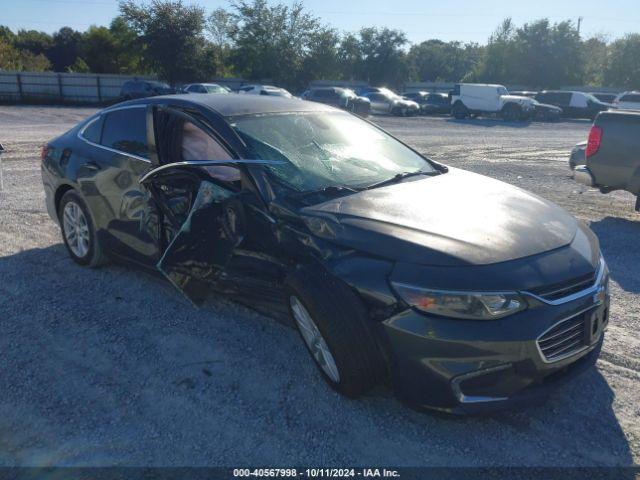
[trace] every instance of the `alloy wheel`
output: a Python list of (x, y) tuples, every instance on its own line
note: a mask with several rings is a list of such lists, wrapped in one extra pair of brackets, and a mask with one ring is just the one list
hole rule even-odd
[(79, 258), (83, 258), (88, 254), (90, 245), (90, 236), (88, 222), (80, 206), (75, 201), (70, 201), (66, 203), (63, 212), (63, 228), (65, 237), (70, 250)]
[(292, 313), (301, 334), (313, 357), (316, 362), (331, 381), (339, 384), (340, 376), (336, 362), (329, 348), (320, 331), (308, 311), (296, 296), (290, 296), (290, 302)]

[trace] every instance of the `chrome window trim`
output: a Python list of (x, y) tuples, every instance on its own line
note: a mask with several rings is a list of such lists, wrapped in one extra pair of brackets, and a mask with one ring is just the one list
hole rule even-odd
[(151, 160), (134, 154), (122, 151), (93, 142), (85, 138), (83, 134), (88, 127), (101, 118), (105, 114), (126, 109), (145, 108), (148, 106), (143, 104), (140, 105), (133, 105), (109, 108), (97, 114), (86, 123), (77, 133), (77, 138), (90, 145), (113, 153), (122, 155), (151, 164)]
[(582, 298), (589, 295), (594, 295), (600, 293), (604, 287), (603, 286), (603, 282), (607, 270), (605, 260), (601, 255), (599, 262), (598, 271), (594, 283), (589, 287), (585, 289), (567, 296), (554, 300), (549, 300), (530, 292), (526, 291), (520, 292), (524, 295), (532, 297), (541, 302), (550, 305), (557, 306)]

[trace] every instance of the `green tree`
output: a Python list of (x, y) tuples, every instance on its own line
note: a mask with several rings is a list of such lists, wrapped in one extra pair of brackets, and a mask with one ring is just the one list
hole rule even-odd
[(468, 72), (474, 68), (479, 59), (481, 48), (476, 44), (463, 44), (459, 42), (445, 42), (436, 39), (432, 39), (413, 46), (409, 49), (408, 60), (412, 78), (421, 81), (435, 81), (456, 82), (461, 80)]
[(8, 27), (3, 25), (0, 25), (0, 42), (2, 42), (9, 45), (13, 45), (13, 44), (15, 40), (15, 35), (12, 30)]
[(604, 73), (606, 68), (609, 48), (606, 39), (601, 36), (595, 36), (582, 42), (582, 56), (584, 63), (583, 69), (584, 71), (584, 83), (595, 86), (604, 84)]
[(349, 33), (342, 37), (337, 51), (338, 63), (342, 78), (349, 80), (358, 80), (362, 71), (362, 54), (359, 40), (355, 34)]
[(27, 50), (36, 55), (42, 54), (46, 55), (53, 46), (53, 39), (51, 35), (44, 32), (33, 30), (26, 30), (20, 29), (15, 37), (14, 46), (19, 49)]
[(237, 72), (249, 78), (260, 80), (267, 79), (291, 88), (300, 86), (300, 76), (304, 60), (307, 55), (313, 38), (321, 29), (318, 19), (305, 12), (301, 3), (294, 3), (291, 7), (281, 4), (269, 6), (265, 0), (240, 0), (232, 3), (234, 10), (230, 15), (231, 21), (231, 35), (233, 48), (231, 60)]
[(19, 50), (0, 38), (0, 70), (29, 71), (48, 71), (52, 66), (44, 55), (35, 55), (28, 51), (23, 50)]
[(119, 72), (117, 40), (109, 28), (102, 26), (92, 26), (83, 34), (82, 43), (82, 58), (86, 59), (85, 63), (92, 73), (115, 73)]
[(406, 60), (406, 55), (403, 48), (408, 42), (404, 33), (398, 30), (383, 28), (368, 27), (360, 30), (359, 35), (359, 47), (361, 59), (359, 71), (362, 79), (376, 85), (387, 85), (398, 87), (408, 77), (408, 70)]
[(502, 82), (510, 75), (514, 68), (515, 60), (515, 50), (513, 41), (514, 31), (514, 26), (511, 18), (506, 18), (501, 24), (495, 32), (490, 37), (487, 45), (484, 50), (484, 54), (479, 62), (476, 66), (463, 80), (467, 81)]
[(640, 34), (635, 33), (633, 34), (628, 34), (622, 38), (615, 41), (609, 46), (609, 54), (605, 72), (604, 73), (604, 80), (607, 85), (629, 88), (637, 88), (640, 84)]
[(159, 76), (174, 85), (181, 81), (187, 81), (195, 79), (201, 69), (198, 62), (204, 58), (203, 53), (205, 42), (203, 32), (205, 24), (205, 12), (201, 7), (194, 5), (186, 5), (180, 0), (155, 0), (148, 4), (137, 5), (133, 0), (128, 0), (120, 3), (120, 9), (121, 15), (133, 30), (137, 32), (140, 37), (140, 42), (144, 49), (143, 54), (146, 61)]
[(139, 40), (136, 31), (130, 27), (123, 17), (117, 16), (111, 22), (109, 29), (113, 37), (117, 69), (113, 73), (128, 74), (134, 74), (149, 73), (149, 68), (145, 66), (143, 58), (144, 46)]
[(541, 88), (580, 84), (584, 77), (583, 48), (578, 32), (572, 22), (566, 21), (551, 25), (547, 19), (539, 20), (516, 29), (510, 19), (506, 19), (490, 38), (481, 61), (467, 79), (472, 80), (524, 85)]
[(54, 71), (63, 72), (69, 67), (74, 64), (80, 55), (81, 49), (82, 34), (79, 32), (69, 27), (62, 27), (59, 31), (53, 34), (52, 45), (46, 55), (52, 64)]
[(206, 29), (210, 37), (211, 42), (215, 45), (222, 47), (228, 46), (231, 44), (232, 36), (237, 27), (235, 23), (233, 15), (229, 12), (222, 8), (217, 8), (207, 17)]
[(338, 48), (340, 41), (338, 34), (333, 29), (327, 28), (321, 28), (310, 34), (308, 42), (308, 52), (303, 60), (302, 69), (301, 80), (306, 86), (311, 80), (324, 79), (340, 79), (342, 75), (341, 72), (338, 54)]

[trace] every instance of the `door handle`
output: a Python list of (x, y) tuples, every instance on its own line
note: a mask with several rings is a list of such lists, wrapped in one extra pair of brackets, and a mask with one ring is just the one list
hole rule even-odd
[(93, 171), (100, 170), (100, 166), (95, 162), (94, 161), (90, 161), (83, 164), (83, 167), (89, 170), (95, 170)]

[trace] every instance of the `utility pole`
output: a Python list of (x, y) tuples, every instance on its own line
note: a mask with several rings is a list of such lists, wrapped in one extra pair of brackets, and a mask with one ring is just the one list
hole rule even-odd
[(581, 16), (578, 17), (577, 28), (578, 36), (580, 36), (581, 22), (582, 24), (583, 17)]

